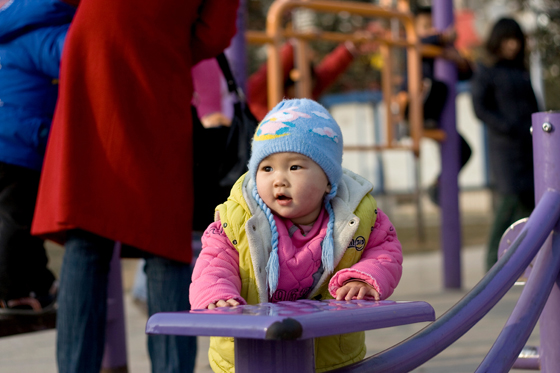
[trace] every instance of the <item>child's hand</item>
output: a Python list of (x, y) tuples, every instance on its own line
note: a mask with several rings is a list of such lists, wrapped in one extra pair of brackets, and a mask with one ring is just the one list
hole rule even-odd
[(238, 306), (240, 303), (234, 299), (228, 299), (227, 301), (225, 300), (219, 300), (215, 303), (209, 304), (207, 308), (209, 309), (213, 309), (219, 307), (231, 307)]
[(370, 285), (364, 282), (360, 281), (350, 281), (345, 284), (336, 291), (336, 300), (351, 300), (355, 297), (359, 300), (363, 299), (367, 296), (373, 297), (376, 301), (380, 300), (379, 293)]

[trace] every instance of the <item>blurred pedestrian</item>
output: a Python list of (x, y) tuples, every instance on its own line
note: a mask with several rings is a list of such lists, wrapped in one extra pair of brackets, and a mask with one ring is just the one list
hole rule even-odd
[(488, 58), (482, 63), (478, 64), (472, 83), (472, 99), (476, 116), (485, 124), (488, 131), (488, 142), (490, 181), (497, 200), (495, 216), (490, 236), (487, 255), (487, 269), (491, 268), (497, 260), (497, 256), (500, 239), (507, 228), (517, 220), (529, 216), (534, 207), (534, 193), (532, 140), (530, 132), (532, 113), (539, 111), (537, 101), (532, 87), (525, 56), (526, 38), (519, 24), (512, 18), (501, 18), (493, 27), (485, 46)]
[[(140, 2), (136, 1), (82, 0), (69, 33), (61, 69), (60, 96), (45, 157), (32, 233), (66, 244), (60, 279), (59, 306), (57, 321), (57, 359), (60, 372), (99, 372), (103, 355), (107, 306), (108, 271), (115, 240), (123, 243), (123, 253), (145, 257), (148, 292), (148, 313), (188, 310), (188, 291), (190, 281), (192, 202), (192, 134), (190, 101), (192, 94), (191, 67), (200, 60), (216, 56), (226, 48), (235, 32), (238, 1), (223, 0)], [(148, 346), (153, 372), (192, 372), (196, 353), (196, 337), (162, 336), (148, 336)]]
[[(473, 72), (470, 61), (461, 55), (454, 45), (457, 35), (453, 27), (441, 32), (435, 29), (432, 18), (432, 6), (416, 7), (414, 11), (415, 18), (414, 23), (416, 32), (422, 44), (436, 46), (442, 48), (442, 53), (440, 57), (455, 64), (457, 68), (457, 79), (461, 81), (471, 79)], [(441, 128), (441, 117), (448, 95), (449, 90), (446, 83), (436, 78), (435, 73), (435, 57), (423, 57), (421, 61), (422, 75), (423, 121), (424, 129), (434, 129)], [(409, 100), (408, 87), (408, 77), (406, 74), (396, 98), (401, 115), (408, 119), (408, 104)], [(470, 158), (472, 153), (471, 147), (463, 136), (459, 133), (460, 147), (460, 170), (464, 167)], [(433, 204), (440, 205), (439, 192), (441, 175), (438, 175), (428, 188), (428, 195)]]
[(68, 27), (77, 8), (57, 0), (36, 0), (22, 1), (0, 0), (0, 314), (17, 314), (38, 315), (54, 309), (57, 287), (54, 274), (47, 268), (48, 260), (42, 239), (31, 235), (30, 230), (33, 217), (45, 149), (57, 98), (60, 61)]

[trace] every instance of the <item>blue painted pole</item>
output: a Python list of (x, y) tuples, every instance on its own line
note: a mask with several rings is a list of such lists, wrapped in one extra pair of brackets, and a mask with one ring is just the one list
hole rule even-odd
[[(534, 163), (535, 175), (535, 198), (537, 202), (547, 190), (560, 191), (560, 112), (541, 112), (533, 114), (532, 118)], [(539, 320), (540, 334), (540, 345), (541, 371), (545, 373), (559, 372), (560, 366), (560, 328), (560, 295), (559, 278), (557, 278)], [(559, 227), (557, 224), (553, 237), (553, 241), (558, 240), (558, 231)]]
[[(457, 68), (452, 62), (442, 59), (436, 59), (435, 66), (435, 78), (445, 83), (448, 88), (448, 95), (445, 107), (441, 115), (440, 126), (446, 133), (446, 139), (441, 145), (441, 162), (442, 168), (440, 182), (441, 227), (441, 242), (443, 254), (444, 276), (444, 288), (455, 289), (461, 288), (461, 230), (458, 195), (458, 175), (460, 167), (459, 150), (460, 142), (456, 127), (456, 96)], [(432, 5), (434, 26), (437, 30), (442, 31), (453, 25), (454, 20), (453, 13), (453, 0), (434, 0)]]

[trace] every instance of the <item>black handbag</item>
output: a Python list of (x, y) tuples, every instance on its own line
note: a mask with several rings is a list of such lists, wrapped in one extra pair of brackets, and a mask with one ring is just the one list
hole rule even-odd
[(225, 127), (204, 128), (200, 121), (195, 107), (191, 106), (192, 110), (193, 130), (193, 167), (194, 201), (193, 230), (202, 231), (206, 229), (208, 225), (214, 221), (214, 211), (216, 206), (226, 201), (232, 187), (240, 176), (246, 172), (251, 150), (251, 141), (258, 124), (257, 120), (250, 111), (242, 91), (238, 88), (226, 57), (223, 53), (216, 58), (227, 82), (229, 92), (235, 96), (234, 113), (231, 126)]

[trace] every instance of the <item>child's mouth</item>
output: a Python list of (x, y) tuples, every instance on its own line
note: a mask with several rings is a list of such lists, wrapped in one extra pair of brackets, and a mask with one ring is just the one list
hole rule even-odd
[(289, 197), (284, 195), (278, 195), (276, 198), (277, 202), (281, 205), (285, 205), (290, 203), (292, 200), (293, 199)]

